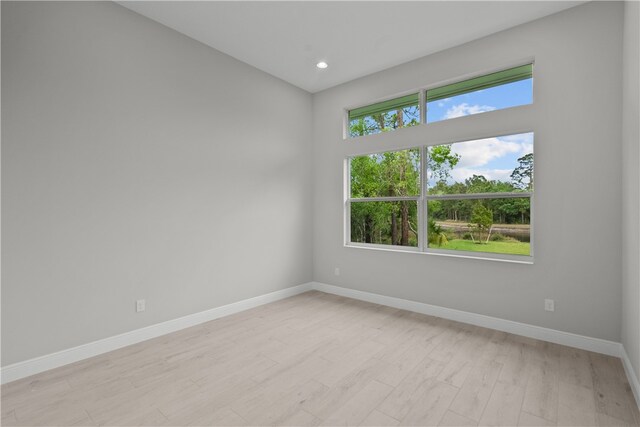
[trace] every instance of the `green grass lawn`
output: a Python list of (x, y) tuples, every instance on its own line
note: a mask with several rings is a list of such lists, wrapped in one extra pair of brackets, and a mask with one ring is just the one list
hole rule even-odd
[(434, 245), (429, 246), (435, 249), (460, 250), (465, 251), (498, 253), (505, 254), (526, 255), (530, 255), (530, 243), (522, 242), (498, 242), (491, 241), (485, 244), (479, 244), (469, 240), (455, 239), (449, 241), (448, 244), (440, 246)]

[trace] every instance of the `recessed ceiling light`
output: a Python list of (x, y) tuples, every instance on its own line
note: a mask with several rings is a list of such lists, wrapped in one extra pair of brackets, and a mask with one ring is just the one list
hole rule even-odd
[(323, 61), (316, 63), (316, 67), (320, 69), (326, 69), (328, 66), (329, 65), (325, 62)]

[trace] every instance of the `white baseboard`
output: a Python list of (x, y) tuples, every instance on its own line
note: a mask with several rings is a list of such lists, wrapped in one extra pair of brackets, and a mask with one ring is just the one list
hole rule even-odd
[(429, 315), (479, 326), (572, 347), (617, 357), (621, 357), (621, 344), (619, 343), (536, 326), (484, 315), (392, 297), (325, 284), (317, 282), (312, 282), (313, 289), (324, 292), (378, 304)]
[(634, 370), (632, 365), (625, 350), (623, 345), (621, 344), (621, 357), (626, 374), (637, 404), (640, 411), (640, 382), (639, 378)]
[(43, 356), (6, 366), (0, 369), (0, 383), (4, 384), (48, 370), (72, 363), (150, 339), (229, 315), (292, 296), (308, 291), (312, 289), (311, 283), (307, 283), (292, 287), (207, 310), (128, 332)]
[(396, 308), (444, 318), (537, 339), (618, 357), (622, 359), (630, 383), (637, 401), (640, 402), (640, 385), (622, 345), (618, 343), (497, 318), (418, 302), (340, 287), (317, 282), (310, 282), (278, 291), (153, 325), (50, 354), (9, 365), (0, 369), (0, 382), (3, 384), (134, 344), (209, 321), (312, 290), (324, 292)]

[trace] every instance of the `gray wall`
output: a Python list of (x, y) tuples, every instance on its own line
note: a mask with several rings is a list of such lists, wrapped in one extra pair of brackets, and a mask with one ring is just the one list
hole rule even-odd
[(640, 75), (640, 2), (625, 1), (623, 79), (623, 198), (622, 202), (623, 248), (623, 299), (622, 342), (634, 368), (636, 375), (640, 375), (640, 225), (640, 169), (640, 89), (639, 85)]
[[(623, 6), (619, 3), (589, 3), (584, 5), (318, 93), (314, 97), (314, 279), (325, 283), (468, 311), (614, 341), (620, 341), (621, 282), (622, 278), (620, 210), (621, 202), (621, 69)], [(530, 265), (343, 247), (343, 162), (346, 155), (519, 132), (527, 130), (535, 131), (536, 175), (535, 228), (535, 264)], [(473, 73), (509, 65), (528, 58), (535, 58), (535, 104), (347, 141), (343, 141), (343, 108), (363, 104), (401, 92)], [(543, 298), (555, 298), (557, 310), (551, 314), (543, 310)], [(334, 267), (341, 267), (341, 276), (334, 276)]]
[[(621, 83), (623, 8), (619, 3), (591, 3), (313, 95), (309, 94), (112, 3), (2, 3), (2, 365), (8, 364), (312, 280), (444, 306), (616, 341), (622, 339), (636, 370), (640, 373), (638, 237), (638, 3), (628, 2), (625, 23), (625, 87)], [(347, 248), (342, 245), (342, 168), (345, 155), (531, 130), (536, 134), (535, 264), (529, 265)], [(535, 57), (535, 104), (351, 141), (342, 140), (342, 108), (475, 72)], [(543, 298), (556, 299), (556, 313), (543, 312)], [(147, 312), (135, 314), (133, 301), (147, 299)], [(334, 266), (342, 269), (339, 277), (333, 275)], [(619, 227), (621, 205), (624, 231)]]
[[(2, 364), (6, 365), (134, 329), (306, 282), (311, 279), (311, 186), (310, 159), (311, 95), (122, 7), (107, 2), (41, 3), (2, 1)], [(134, 300), (146, 297), (147, 311), (136, 315)]]

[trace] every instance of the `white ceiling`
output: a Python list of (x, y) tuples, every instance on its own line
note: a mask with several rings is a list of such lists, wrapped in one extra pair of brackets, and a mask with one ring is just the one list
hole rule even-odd
[[(314, 92), (515, 26), (584, 3), (579, 1), (373, 1), (338, 2), (320, 1), (311, 2), (295, 1), (281, 2), (259, 1), (121, 1), (120, 4), (253, 66), (310, 92)], [(321, 71), (314, 66), (321, 59), (329, 64), (329, 68)]]

